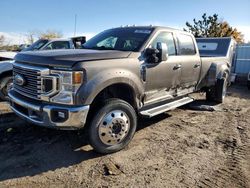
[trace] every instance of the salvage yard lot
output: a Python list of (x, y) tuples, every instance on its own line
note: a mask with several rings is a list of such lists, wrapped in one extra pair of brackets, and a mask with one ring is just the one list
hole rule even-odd
[[(250, 92), (244, 87), (234, 86), (229, 89), (225, 104), (216, 106), (217, 111), (195, 111), (186, 107), (174, 110), (151, 119), (139, 119), (139, 126), (134, 138), (127, 148), (117, 153), (105, 156), (94, 153), (86, 140), (86, 132), (64, 131), (53, 130), (30, 125), (20, 120), (11, 112), (6, 103), (0, 101), (0, 187), (48, 187), (48, 185), (56, 187), (179, 187), (250, 187)], [(206, 103), (202, 99), (199, 103)]]

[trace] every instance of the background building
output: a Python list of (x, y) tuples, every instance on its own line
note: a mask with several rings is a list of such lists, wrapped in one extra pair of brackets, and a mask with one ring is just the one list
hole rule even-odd
[(246, 82), (247, 78), (247, 75), (250, 71), (250, 44), (240, 44), (242, 45), (237, 45), (236, 51), (236, 55), (234, 65), (233, 72), (237, 74), (236, 79), (237, 81), (242, 82)]

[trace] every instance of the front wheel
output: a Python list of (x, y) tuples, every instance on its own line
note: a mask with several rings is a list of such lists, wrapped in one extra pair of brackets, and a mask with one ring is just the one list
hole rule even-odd
[(105, 154), (116, 152), (124, 148), (132, 139), (135, 133), (137, 125), (137, 118), (136, 113), (132, 106), (125, 101), (118, 99), (111, 99), (104, 102), (103, 106), (96, 114), (91, 122), (89, 129), (89, 138), (91, 146), (98, 152)]

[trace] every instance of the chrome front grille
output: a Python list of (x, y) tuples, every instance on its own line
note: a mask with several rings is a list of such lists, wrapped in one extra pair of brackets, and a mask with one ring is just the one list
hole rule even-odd
[[(16, 62), (13, 66), (13, 87), (15, 91), (27, 97), (39, 100), (41, 99), (41, 77), (43, 74), (47, 74), (49, 70), (45, 68), (38, 68), (20, 64), (16, 64)], [(22, 79), (24, 82), (22, 84), (18, 83), (17, 77), (18, 78), (22, 78)]]

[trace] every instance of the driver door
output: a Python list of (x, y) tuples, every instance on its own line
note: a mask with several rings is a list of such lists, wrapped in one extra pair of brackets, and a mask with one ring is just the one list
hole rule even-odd
[(145, 84), (146, 98), (145, 103), (153, 103), (155, 102), (169, 99), (176, 95), (177, 90), (176, 89), (180, 83), (180, 79), (181, 71), (179, 67), (178, 57), (177, 57), (175, 41), (172, 33), (164, 31), (159, 33), (151, 43), (149, 47), (156, 48), (158, 42), (165, 43), (168, 48), (168, 56), (167, 60), (157, 63), (150, 63), (146, 61), (142, 64), (142, 70), (145, 74)]

